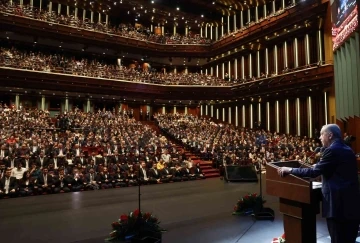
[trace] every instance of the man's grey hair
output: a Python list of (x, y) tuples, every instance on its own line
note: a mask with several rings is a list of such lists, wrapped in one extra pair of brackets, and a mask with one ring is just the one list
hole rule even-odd
[(328, 132), (333, 134), (333, 138), (336, 139), (342, 138), (341, 137), (341, 131), (338, 125), (334, 124), (327, 124), (322, 127), (322, 131), (324, 132)]

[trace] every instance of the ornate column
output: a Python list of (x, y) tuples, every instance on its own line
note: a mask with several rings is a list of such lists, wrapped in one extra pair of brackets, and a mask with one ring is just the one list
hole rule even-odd
[(45, 109), (45, 98), (44, 94), (41, 98), (41, 110), (44, 111)]
[[(91, 103), (89, 97), (87, 100), (86, 108), (86, 112), (90, 112), (91, 107)], [(121, 105), (120, 103), (119, 109), (121, 110)]]
[(286, 130), (286, 134), (289, 134), (290, 132), (290, 124), (289, 109), (289, 99), (286, 99), (285, 102), (285, 114)]
[(279, 114), (279, 102), (280, 101), (276, 100), (275, 105), (275, 117), (276, 127), (276, 131), (278, 134), (280, 130), (279, 127), (280, 122), (279, 119), (280, 121)]
[(296, 129), (297, 127), (296, 131), (298, 136), (301, 136), (301, 123), (300, 108), (300, 100), (298, 97), (296, 100)]
[(228, 107), (228, 123), (231, 124), (232, 124), (231, 120), (232, 121), (231, 117), (232, 119), (231, 114), (231, 107)]
[(221, 36), (224, 36), (224, 17), (222, 17), (221, 20)]
[(64, 109), (65, 111), (69, 111), (69, 100), (67, 96), (65, 99), (65, 104)]
[(296, 37), (295, 36), (294, 43), (294, 67), (297, 68), (298, 66), (298, 42)]
[(266, 126), (267, 130), (270, 130), (270, 103), (268, 102), (266, 102)]
[(237, 58), (235, 58), (234, 63), (234, 74), (236, 80), (238, 77), (238, 67)]
[(243, 12), (241, 9), (240, 14), (240, 28), (244, 27), (243, 26)]
[(307, 104), (308, 108), (307, 106), (308, 112), (307, 112), (308, 114), (308, 137), (311, 138), (313, 137), (313, 127), (312, 110), (312, 100), (311, 96), (308, 96), (308, 100)]
[(238, 127), (238, 106), (236, 106), (235, 109), (235, 126)]
[(309, 40), (309, 36), (307, 33), (305, 36), (305, 52), (306, 60), (306, 64), (310, 64), (310, 55)]
[(251, 102), (250, 107), (250, 128), (253, 129), (253, 122), (254, 124), (253, 117), (253, 105)]

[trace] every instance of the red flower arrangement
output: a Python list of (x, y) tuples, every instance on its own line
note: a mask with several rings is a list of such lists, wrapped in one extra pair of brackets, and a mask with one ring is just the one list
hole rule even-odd
[(273, 238), (272, 243), (286, 243), (285, 234), (285, 232), (283, 235), (277, 238)]
[(234, 207), (234, 211), (233, 214), (236, 215), (241, 214), (241, 215), (249, 213), (253, 213), (253, 212), (261, 209), (263, 205), (266, 201), (259, 195), (255, 193), (251, 193), (253, 194), (248, 194), (239, 199), (237, 203)]
[(157, 217), (148, 212), (144, 213), (140, 212), (141, 211), (137, 209), (127, 214), (123, 214), (119, 217), (118, 221), (113, 222), (111, 225), (113, 230), (110, 234), (110, 237), (105, 240), (109, 241), (116, 240), (121, 240), (125, 242), (129, 241), (132, 237), (139, 236), (145, 237), (147, 233), (145, 232), (157, 233), (161, 234), (161, 233), (166, 231), (160, 227), (160, 223)]

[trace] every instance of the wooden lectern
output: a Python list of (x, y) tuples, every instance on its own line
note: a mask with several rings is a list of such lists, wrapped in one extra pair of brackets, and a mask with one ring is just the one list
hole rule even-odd
[(288, 175), (284, 177), (279, 176), (277, 171), (279, 167), (306, 168), (310, 166), (297, 162), (299, 161), (288, 161), (284, 162), (278, 162), (268, 163), (266, 169), (266, 191), (268, 195), (278, 196), (280, 199), (280, 212), (284, 214), (284, 229), (287, 243), (316, 243), (316, 216), (320, 211), (321, 189), (321, 185), (314, 185), (320, 183), (314, 183), (306, 178), (300, 178), (293, 175)]

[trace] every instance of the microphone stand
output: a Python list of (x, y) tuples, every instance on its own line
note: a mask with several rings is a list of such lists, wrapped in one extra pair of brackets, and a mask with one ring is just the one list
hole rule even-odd
[(259, 197), (260, 195), (261, 205), (259, 211), (254, 213), (254, 215), (255, 219), (260, 220), (269, 220), (274, 221), (275, 213), (274, 215), (274, 210), (270, 208), (264, 208), (263, 205), (262, 188), (262, 162), (260, 162), (259, 165), (259, 169), (260, 173), (259, 174), (260, 192)]

